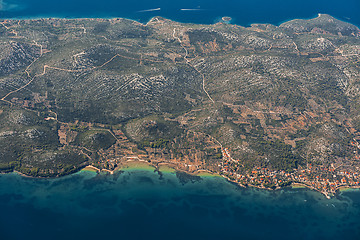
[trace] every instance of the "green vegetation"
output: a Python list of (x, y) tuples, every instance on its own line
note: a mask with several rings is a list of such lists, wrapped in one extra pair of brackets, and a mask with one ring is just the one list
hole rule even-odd
[(169, 142), (169, 140), (163, 139), (156, 139), (155, 141), (151, 142), (148, 140), (143, 140), (139, 142), (138, 146), (140, 149), (144, 149), (144, 147), (159, 148), (163, 148), (167, 147), (167, 146)]
[(279, 140), (273, 141), (264, 141), (258, 140), (253, 142), (254, 146), (258, 153), (267, 158), (272, 168), (279, 169), (291, 172), (298, 167), (298, 165), (302, 163), (303, 159), (298, 155), (294, 154), (291, 146), (285, 144)]
[(279, 187), (284, 187), (289, 186), (293, 183), (290, 181), (285, 181), (280, 183), (279, 182)]
[(106, 149), (113, 145), (116, 141), (116, 140), (112, 134), (107, 131), (95, 130), (84, 130), (78, 134), (75, 140), (75, 144), (77, 144), (80, 146), (82, 146), (91, 150), (95, 150)]
[[(74, 172), (89, 163), (100, 168), (112, 169), (129, 155), (151, 161), (174, 161), (185, 170), (206, 169), (220, 173), (226, 160), (227, 176), (232, 179), (259, 168), (291, 172), (310, 163), (327, 167), (334, 163), (353, 168), (358, 164), (358, 150), (355, 141), (360, 135), (358, 79), (360, 75), (358, 48), (360, 44), (358, 28), (323, 14), (315, 19), (289, 21), (278, 27), (260, 24), (249, 28), (242, 28), (228, 24), (203, 25), (176, 23), (161, 18), (144, 26), (127, 19), (90, 19), (68, 20), (57, 19), (18, 21), (6, 21), (7, 28), (1, 28), (0, 78), (0, 172), (7, 172), (15, 170), (33, 176), (58, 176)], [(268, 179), (254, 184), (275, 188), (275, 184)], [(18, 38), (11, 37), (10, 29), (16, 31)], [(284, 181), (279, 186), (290, 184)]]

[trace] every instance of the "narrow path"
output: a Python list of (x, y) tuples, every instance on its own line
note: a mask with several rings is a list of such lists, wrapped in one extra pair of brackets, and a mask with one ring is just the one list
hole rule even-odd
[[(15, 90), (10, 92), (7, 94), (2, 98), (0, 100), (4, 101), (8, 103), (13, 104), (5, 99), (13, 93), (17, 92), (23, 89), (33, 82), (33, 80), (37, 77), (36, 75), (33, 77), (31, 78), (30, 74), (28, 71), (31, 66), (40, 58), (42, 57), (43, 53), (43, 46), (34, 41), (36, 46), (40, 47), (40, 56), (30, 63), (25, 70), (25, 72), (27, 75), (27, 76), (32, 79), (26, 84), (24, 86), (20, 87), (19, 88)], [(45, 67), (44, 70), (43, 74), (45, 74)], [(2, 22), (1, 24), (3, 24), (5, 26)]]
[(211, 101), (213, 102), (211, 103), (215, 103), (215, 102), (205, 88), (205, 78), (204, 74), (199, 71), (196, 67), (191, 65), (191, 64), (188, 65), (192, 66), (202, 77), (202, 86), (203, 90)]
[[(20, 19), (18, 22), (14, 27), (14, 25), (9, 27), (5, 25), (6, 21), (7, 20), (0, 22), (1, 25), (7, 30), (9, 30), (9, 34), (10, 33), (14, 34), (16, 38), (20, 38), (18, 36), (18, 32), (17, 32), (13, 29), (12, 28), (20, 26)], [(10, 37), (11, 39), (11, 36)]]
[[(176, 28), (174, 28), (173, 31), (173, 38), (178, 40), (180, 44), (185, 51), (185, 54), (184, 59), (189, 66), (191, 67), (202, 76), (202, 88), (204, 92), (205, 92), (207, 96), (211, 101), (212, 103), (216, 103), (215, 102), (207, 91), (205, 87), (205, 82), (206, 80), (205, 75), (194, 66), (191, 63), (187, 58), (188, 54), (188, 50), (184, 47), (182, 42), (180, 38), (175, 35), (176, 33)], [(209, 137), (211, 138), (220, 145), (221, 149), (222, 159), (221, 164), (223, 169), (224, 163), (224, 158), (223, 149), (224, 149), (222, 145), (217, 139), (212, 136), (208, 134)]]
[(43, 72), (43, 73), (36, 75), (33, 77), (32, 78), (28, 83), (23, 86), (18, 88), (18, 89), (12, 91), (7, 94), (2, 98), (1, 99), (2, 101), (6, 101), (4, 100), (10, 95), (23, 89), (32, 83), (35, 79), (35, 78), (46, 74), (46, 68), (50, 66), (46, 65), (44, 65)]
[(17, 89), (12, 91), (7, 94), (2, 98), (0, 100), (7, 102), (12, 104), (12, 103), (6, 100), (5, 99), (10, 95), (23, 89), (33, 82), (35, 78), (35, 75), (28, 83), (21, 87)]
[(296, 43), (293, 41), (294, 47), (295, 45), (295, 50), (297, 51), (298, 55), (302, 55), (301, 54)]
[[(128, 57), (117, 54), (103, 64), (99, 66), (84, 70), (84, 69), (77, 70), (65, 69), (54, 67), (48, 65), (44, 65), (43, 68), (43, 72), (40, 74), (38, 74), (31, 78), (31, 80), (23, 86), (19, 87), (19, 88), (8, 93), (3, 97), (0, 100), (10, 103), (12, 103), (6, 100), (6, 98), (10, 95), (19, 91), (23, 89), (29, 85), (38, 77), (45, 75), (47, 69), (52, 69), (62, 71), (71, 72), (75, 72), (88, 71), (103, 67), (112, 61), (117, 57), (121, 57), (133, 59), (135, 58), (132, 58)], [(29, 69), (34, 62), (38, 60), (41, 56), (40, 57), (34, 60), (25, 70), (25, 71), (29, 78), (30, 76)]]
[(180, 44), (185, 51), (185, 56), (183, 57), (184, 59), (187, 63), (190, 66), (202, 76), (202, 88), (204, 92), (205, 92), (207, 96), (211, 101), (212, 103), (216, 103), (215, 102), (207, 91), (205, 87), (205, 79), (206, 81), (204, 74), (199, 71), (196, 67), (192, 65), (188, 59), (187, 60), (188, 53), (187, 49), (183, 46), (181, 39), (175, 35), (176, 33), (176, 28), (174, 28), (173, 31), (173, 37), (178, 40)]

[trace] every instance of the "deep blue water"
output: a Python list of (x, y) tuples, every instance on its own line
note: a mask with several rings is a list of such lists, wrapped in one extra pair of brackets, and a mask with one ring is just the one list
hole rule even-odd
[(0, 239), (170, 239), (341, 239), (360, 239), (360, 191), (356, 190), (342, 193), (334, 199), (328, 200), (319, 193), (305, 189), (289, 189), (274, 191), (241, 188), (218, 177), (203, 177), (199, 180), (187, 181), (171, 173), (164, 173), (163, 176), (148, 170), (133, 170), (111, 175), (104, 175), (88, 172), (82, 172), (57, 179), (33, 179), (14, 174), (0, 175)]
[[(145, 22), (154, 16), (163, 16), (174, 20), (183, 22), (206, 23), (213, 23), (219, 20), (223, 16), (229, 16), (233, 18), (233, 23), (246, 26), (252, 23), (269, 23), (278, 24), (285, 21), (296, 18), (311, 18), (317, 16), (318, 13), (327, 13), (339, 19), (348, 21), (360, 27), (360, 0), (354, 0), (259, 0), (184, 0), (180, 1), (158, 0), (139, 0), (135, 1), (127, 0), (64, 0), (60, 1), (38, 0), (0, 0), (3, 4), (3, 9), (0, 13), (0, 18), (18, 18), (41, 17), (123, 17)], [(146, 12), (140, 12), (138, 11), (160, 8), (160, 11)], [(198, 9), (191, 11), (182, 11), (179, 9)]]
[[(227, 182), (223, 178), (205, 177), (199, 181), (183, 183), (173, 174), (164, 174), (162, 178), (156, 173), (148, 171), (128, 171), (112, 175), (97, 175), (93, 173), (83, 172), (58, 179), (39, 179), (25, 178), (15, 174), (0, 175), (0, 239), (180, 239), (356, 239), (360, 239), (360, 191), (345, 192), (333, 199), (328, 200), (318, 193), (305, 189), (288, 189), (272, 192), (254, 189), (243, 189)], [(181, 1), (157, 0), (120, 1), (108, 0), (64, 0), (60, 1), (36, 0), (0, 0), (2, 7), (0, 11), (0, 18), (63, 17), (124, 17), (144, 22), (155, 16), (162, 16), (178, 21), (210, 24), (216, 22), (223, 16), (233, 17), (233, 23), (246, 26), (252, 23), (270, 23), (277, 24), (295, 18), (313, 18), (319, 13), (327, 13), (337, 18), (360, 26), (360, 0), (354, 0), (295, 0), (281, 0), (215, 1), (185, 0)], [(161, 11), (143, 12), (138, 11), (161, 8)], [(199, 10), (187, 11), (180, 11), (185, 8)]]

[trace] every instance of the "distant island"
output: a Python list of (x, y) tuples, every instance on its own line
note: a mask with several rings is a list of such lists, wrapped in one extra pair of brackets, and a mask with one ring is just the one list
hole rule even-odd
[[(322, 13), (316, 18), (308, 20), (293, 20), (277, 26), (269, 24), (253, 24), (247, 28), (236, 25), (219, 23), (211, 25), (180, 23), (156, 16), (146, 24), (126, 19), (61, 19), (1, 20), (0, 26), (0, 170), (4, 173), (16, 171), (32, 177), (58, 177), (76, 172), (86, 167), (91, 170), (113, 172), (134, 163), (146, 163), (158, 169), (165, 166), (191, 174), (206, 172), (219, 175), (242, 186), (276, 189), (294, 184), (308, 187), (321, 192), (329, 197), (342, 187), (360, 187), (360, 165), (360, 30), (355, 26)], [(229, 22), (231, 18), (223, 16), (222, 21)]]
[(222, 21), (230, 23), (229, 22), (233, 19), (231, 17), (225, 16), (223, 18), (222, 16)]

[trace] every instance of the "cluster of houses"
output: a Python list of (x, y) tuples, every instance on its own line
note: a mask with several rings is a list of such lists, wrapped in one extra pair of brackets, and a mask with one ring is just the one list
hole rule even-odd
[(341, 187), (360, 187), (360, 174), (355, 170), (359, 169), (352, 167), (346, 170), (340, 167), (336, 168), (335, 167), (313, 166), (311, 164), (307, 164), (306, 168), (295, 169), (292, 173), (281, 170), (273, 170), (266, 168), (257, 167), (254, 169), (245, 172), (241, 170), (240, 162), (232, 158), (227, 148), (222, 148), (223, 162), (221, 171), (223, 175), (233, 182), (236, 182), (242, 185), (248, 185), (266, 188), (277, 188), (282, 186), (286, 183), (299, 183), (310, 188), (317, 190), (328, 196), (335, 193)]

